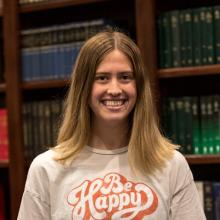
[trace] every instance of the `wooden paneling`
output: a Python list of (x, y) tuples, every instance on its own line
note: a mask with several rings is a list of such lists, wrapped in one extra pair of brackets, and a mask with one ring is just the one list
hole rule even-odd
[(4, 43), (5, 70), (6, 84), (6, 105), (8, 112), (9, 139), (9, 144), (10, 148), (9, 150), (10, 154), (9, 173), (10, 183), (11, 219), (13, 220), (17, 219), (17, 214), (19, 207), (20, 201), (23, 191), (25, 178), (24, 169), (24, 159), (23, 140), (22, 125), (21, 110), (20, 75), (20, 65), (19, 42), (19, 31), (18, 12), (17, 1), (13, 0), (5, 0), (3, 4), (4, 4), (4, 17), (3, 21)]

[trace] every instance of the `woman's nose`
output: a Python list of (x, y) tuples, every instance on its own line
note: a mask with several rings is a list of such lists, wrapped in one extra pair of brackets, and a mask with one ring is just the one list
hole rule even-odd
[(119, 82), (117, 81), (119, 80), (111, 80), (113, 81), (109, 82), (107, 93), (111, 95), (116, 96), (120, 94), (121, 94), (122, 90)]

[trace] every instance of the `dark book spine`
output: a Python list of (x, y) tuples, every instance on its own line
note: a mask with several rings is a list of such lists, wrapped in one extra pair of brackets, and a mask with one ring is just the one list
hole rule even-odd
[(220, 6), (214, 6), (213, 10), (214, 18), (214, 40), (215, 56), (215, 61), (216, 63), (220, 63), (220, 27), (219, 29), (220, 25)]
[(191, 9), (186, 9), (188, 10), (184, 10), (184, 25), (185, 29), (186, 43), (186, 66), (192, 66), (193, 62), (192, 41), (192, 16)]
[(181, 96), (180, 98), (176, 98), (175, 102), (176, 110), (176, 132), (177, 144), (180, 145), (180, 151), (185, 154), (186, 153), (185, 144), (185, 127), (186, 123), (185, 118), (184, 104), (183, 99)]
[(201, 118), (201, 136), (202, 152), (203, 154), (207, 154), (208, 152), (208, 113), (207, 106), (208, 108), (207, 103), (207, 98), (206, 96), (202, 96), (200, 99)]
[(220, 154), (220, 95), (214, 95), (213, 98), (213, 122), (214, 126), (213, 124), (214, 130), (214, 149), (215, 147), (214, 151), (216, 154)]
[(193, 153), (196, 154), (200, 154), (202, 153), (201, 136), (201, 130), (199, 114), (199, 104), (198, 97), (192, 97), (192, 130), (192, 137)]
[(210, 182), (205, 181), (204, 184), (204, 209), (207, 220), (213, 220), (214, 218), (214, 206), (213, 189), (213, 184), (214, 183)]
[(168, 124), (169, 122), (168, 127), (168, 137), (175, 143), (177, 143), (177, 130), (176, 126), (177, 122), (176, 105), (175, 102), (176, 102), (174, 97), (169, 97), (168, 100)]
[(193, 25), (192, 31), (192, 35), (193, 53), (193, 65), (198, 66), (202, 64), (202, 59), (201, 42), (201, 30), (200, 13), (200, 9), (198, 8), (192, 10), (192, 27)]
[(185, 128), (185, 138), (184, 136), (185, 142), (185, 153), (188, 154), (192, 154), (193, 152), (193, 148), (192, 131), (193, 123), (192, 125), (193, 120), (192, 105), (192, 98), (190, 97), (183, 97), (184, 107), (184, 112), (185, 118), (184, 116)]
[(201, 38), (201, 42), (202, 58), (202, 64), (206, 65), (208, 61), (207, 60), (207, 33), (208, 35), (207, 31), (206, 14), (206, 8), (204, 7), (202, 8), (200, 8), (200, 15), (201, 31), (202, 35)]
[(6, 219), (5, 216), (5, 199), (4, 196), (5, 198), (4, 191), (4, 187), (2, 183), (0, 181), (0, 220), (5, 220)]
[(163, 49), (164, 57), (164, 67), (167, 68), (172, 67), (172, 63), (171, 48), (171, 29), (170, 18), (170, 14), (171, 13), (167, 12), (163, 14), (163, 22), (164, 38), (164, 45)]
[(158, 45), (157, 43), (158, 47), (158, 67), (160, 68), (164, 68), (164, 52), (163, 54), (164, 46), (164, 36), (163, 21), (163, 17), (164, 16), (160, 15), (157, 20), (157, 39)]
[(214, 119), (213, 108), (213, 96), (208, 96), (207, 99), (207, 134), (208, 148), (208, 152), (206, 153), (210, 154), (214, 154), (214, 135), (215, 133), (214, 128), (214, 124), (213, 117)]
[(181, 66), (181, 62), (180, 45), (180, 28), (179, 15), (179, 11), (175, 10), (177, 11), (171, 11), (170, 14), (171, 32), (171, 44), (172, 62), (172, 67), (177, 67)]
[(213, 184), (213, 188), (214, 204), (214, 210), (215, 220), (220, 220), (220, 183), (218, 182), (214, 182)]
[(206, 19), (206, 31), (205, 35), (207, 44), (207, 64), (213, 64), (215, 62), (214, 47), (214, 38), (213, 23), (213, 11), (212, 7), (207, 7), (206, 10), (205, 21)]
[(181, 66), (186, 66), (187, 62), (187, 47), (186, 49), (187, 45), (186, 46), (187, 42), (187, 38), (185, 24), (185, 11), (181, 10), (179, 14), (179, 18), (180, 30), (180, 35), (181, 37), (180, 42), (181, 58)]

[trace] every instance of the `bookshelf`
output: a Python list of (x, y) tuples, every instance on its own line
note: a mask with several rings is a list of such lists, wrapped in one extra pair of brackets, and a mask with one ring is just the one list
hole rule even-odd
[(194, 165), (199, 165), (199, 164), (203, 165), (208, 164), (206, 165), (219, 164), (220, 162), (220, 156), (218, 155), (206, 155), (208, 156), (200, 155), (186, 155), (186, 158), (189, 164)]
[[(188, 151), (192, 154), (185, 154), (186, 159), (190, 166), (195, 180), (202, 185), (200, 192), (203, 197), (203, 203), (205, 212), (207, 219), (218, 219), (217, 214), (219, 203), (217, 206), (217, 195), (215, 187), (216, 183), (220, 182), (220, 176), (218, 175), (220, 167), (220, 154), (204, 154), (204, 150), (207, 145), (208, 150), (217, 145), (212, 141), (217, 139), (215, 135), (217, 120), (213, 119), (214, 111), (214, 102), (218, 99), (213, 97), (220, 94), (220, 89), (219, 85), (220, 79), (220, 66), (218, 62), (217, 41), (218, 37), (212, 37), (216, 40), (206, 36), (213, 36), (217, 33), (217, 17), (214, 5), (220, 5), (219, 1), (210, 2), (205, 0), (193, 1), (179, 1), (169, 0), (165, 2), (161, 0), (155, 0), (155, 12), (157, 23), (157, 29), (156, 36), (158, 41), (156, 49), (158, 60), (158, 67), (156, 71), (158, 86), (160, 93), (160, 104), (159, 106), (162, 117), (166, 108), (171, 108), (167, 111), (174, 113), (172, 107), (176, 108), (175, 113), (179, 120), (175, 119), (180, 123), (185, 125), (176, 127), (176, 136), (172, 137), (177, 140), (182, 141), (183, 130), (185, 129), (185, 150), (188, 150), (187, 136), (190, 132), (187, 126), (187, 121), (189, 117), (186, 103), (191, 100), (190, 106), (192, 107), (191, 116), (191, 133), (200, 133), (196, 138), (201, 142), (197, 146), (194, 138), (191, 139), (193, 148)], [(205, 26), (213, 29), (212, 32), (203, 30), (203, 34), (200, 35), (195, 32), (196, 28)], [(206, 53), (208, 49), (215, 51), (211, 58), (212, 64), (206, 65), (207, 60)], [(163, 102), (166, 100), (174, 105), (165, 107)], [(169, 48), (169, 37), (175, 40), (170, 45), (170, 51), (165, 49)], [(195, 154), (196, 145), (202, 152), (201, 154)], [(196, 105), (199, 107), (197, 112), (199, 112), (198, 117), (194, 115)], [(203, 24), (202, 16), (204, 12), (208, 14)], [(166, 25), (168, 31), (164, 34), (163, 29)], [(160, 41), (162, 33), (166, 40)], [(161, 47), (165, 41), (168, 47)], [(189, 59), (194, 65), (188, 65)], [(211, 196), (207, 195), (210, 188)], [(200, 132), (195, 132), (199, 126)], [(207, 141), (205, 145), (205, 134), (207, 134), (206, 139)], [(167, 27), (167, 20), (171, 22)], [(212, 134), (210, 134), (210, 127), (212, 127)], [(184, 33), (188, 32), (188, 38)], [(168, 52), (167, 58), (164, 52)], [(197, 104), (195, 104), (194, 100), (198, 100)], [(171, 127), (175, 123), (173, 119)], [(212, 121), (212, 126), (210, 126), (210, 122), (206, 121)], [(210, 13), (213, 16), (211, 21)], [(187, 15), (187, 19), (182, 17)], [(204, 51), (201, 53), (196, 53), (199, 51)], [(199, 125), (195, 125), (199, 120)], [(185, 113), (185, 117), (181, 118)], [(166, 66), (167, 68), (160, 67)]]
[[(156, 17), (162, 12), (175, 9), (184, 9), (188, 7), (205, 6), (211, 4), (207, 1), (201, 0), (195, 2), (191, 1), (179, 1), (169, 0), (165, 2), (161, 0), (124, 0), (120, 1), (114, 0), (54, 0), (46, 2), (40, 2), (32, 4), (19, 5), (17, 0), (3, 0), (3, 10), (0, 9), (0, 17), (3, 16), (4, 58), (5, 74), (6, 82), (0, 84), (0, 95), (4, 94), (6, 98), (6, 104), (8, 111), (10, 158), (9, 162), (0, 162), (0, 172), (7, 172), (9, 184), (8, 193), (10, 197), (7, 210), (10, 209), (10, 219), (16, 220), (18, 211), (26, 177), (27, 167), (27, 161), (25, 161), (24, 148), (22, 107), (25, 99), (33, 99), (40, 96), (50, 96), (51, 90), (61, 94), (68, 86), (68, 80), (57, 79), (55, 80), (42, 80), (26, 82), (22, 82), (21, 75), (21, 45), (20, 31), (23, 29), (34, 28), (69, 22), (94, 19), (105, 17), (109, 19), (113, 18), (126, 25), (139, 46), (152, 81), (155, 94), (159, 103), (161, 97), (176, 94), (180, 95), (205, 94), (215, 92), (220, 92), (217, 87), (220, 76), (220, 64), (206, 65), (208, 66), (184, 67), (161, 69), (157, 68), (157, 44)], [(216, 173), (210, 171), (214, 166), (214, 170), (220, 169), (220, 155), (187, 155), (186, 158), (192, 168), (195, 178), (200, 179), (207, 177), (211, 180), (220, 180)], [(205, 89), (207, 80), (213, 85)], [(201, 82), (201, 86), (197, 87), (197, 81)], [(185, 83), (187, 83), (188, 91), (185, 91)]]
[[(173, 97), (177, 98), (187, 96), (195, 96), (200, 98), (206, 96), (211, 96), (216, 94), (220, 94), (218, 83), (220, 79), (220, 65), (216, 62), (218, 62), (217, 57), (214, 57), (216, 64), (210, 64), (208, 65), (202, 62), (201, 65), (193, 66), (184, 66), (181, 62), (181, 66), (169, 68), (157, 68), (157, 77), (159, 84), (160, 96), (163, 99), (167, 97)], [(216, 21), (214, 18), (214, 13), (215, 5), (219, 5), (218, 0), (211, 3), (207, 1), (200, 0), (196, 2), (184, 1), (177, 2), (170, 0), (165, 3), (160, 0), (155, 0), (155, 12), (157, 20), (161, 14), (166, 18), (166, 16), (174, 16), (178, 11), (179, 27), (175, 29), (175, 33), (170, 33), (174, 39), (174, 34), (177, 34), (178, 31), (183, 34), (186, 29), (186, 26), (181, 25), (181, 12), (185, 11), (185, 9), (192, 9), (187, 11), (191, 14), (192, 18), (191, 23), (191, 32), (195, 21), (193, 19), (198, 10), (200, 14), (201, 11), (207, 13), (210, 8), (208, 7), (212, 7), (213, 17), (213, 29)], [(211, 167), (214, 164), (220, 167), (219, 164), (220, 155), (186, 155), (187, 160), (191, 166), (203, 164), (203, 166)], [(183, 43), (180, 35), (179, 39), (180, 47), (180, 53), (184, 58), (184, 54), (181, 47)], [(157, 50), (158, 54), (158, 57), (161, 56), (159, 48), (161, 41), (158, 40)], [(193, 54), (195, 49), (193, 44), (191, 48), (193, 56), (187, 58), (195, 58), (196, 54), (197, 53)], [(162, 27), (157, 24), (158, 29), (157, 38), (159, 40), (161, 31), (158, 27)], [(174, 26), (170, 25), (170, 30), (174, 31), (173, 27)], [(215, 48), (215, 41), (212, 45), (217, 52), (217, 48)], [(218, 31), (213, 30), (213, 35)], [(219, 181), (219, 176), (214, 177)], [(200, 23), (200, 28), (203, 24)], [(160, 62), (158, 58), (158, 65)], [(208, 35), (202, 35), (203, 37)], [(207, 25), (209, 25), (207, 21)], [(211, 31), (209, 34), (211, 35)]]
[(102, 2), (109, 1), (107, 0), (74, 0), (76, 1), (68, 0), (64, 0), (62, 1), (58, 0), (54, 0), (52, 1), (38, 2), (33, 4), (29, 4), (23, 5), (20, 7), (20, 12), (24, 13), (38, 11), (53, 9), (66, 7), (70, 6), (81, 5), (85, 4)]
[(0, 83), (0, 92), (3, 93), (5, 92), (6, 87), (5, 83)]
[(192, 76), (198, 76), (207, 75), (220, 74), (219, 72), (220, 68), (220, 64), (216, 64), (214, 65), (199, 66), (191, 67), (174, 68), (160, 69), (158, 70), (157, 74), (159, 79), (168, 78), (187, 77)]
[(56, 88), (62, 88), (68, 86), (68, 80), (43, 80), (45, 81), (30, 82), (26, 82), (22, 83), (22, 86), (23, 90), (30, 90), (39, 89)]

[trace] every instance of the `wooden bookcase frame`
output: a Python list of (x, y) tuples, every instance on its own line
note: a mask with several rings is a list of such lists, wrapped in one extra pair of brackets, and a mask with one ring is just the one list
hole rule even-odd
[[(3, 17), (4, 54), (5, 71), (6, 81), (4, 84), (0, 84), (0, 92), (4, 92), (6, 95), (6, 104), (8, 111), (9, 135), (10, 155), (10, 159), (8, 163), (0, 163), (0, 167), (9, 167), (10, 201), (11, 219), (16, 220), (26, 177), (26, 166), (24, 154), (24, 149), (22, 125), (22, 93), (27, 90), (51, 88), (57, 88), (65, 86), (68, 82), (61, 80), (45, 81), (22, 83), (21, 79), (20, 34), (20, 15), (22, 14), (45, 10), (57, 9), (70, 6), (87, 4), (90, 3), (106, 2), (110, 0), (56, 0), (28, 5), (20, 6), (17, 0), (3, 0), (3, 9), (0, 13)], [(156, 0), (134, 0), (135, 9), (135, 16), (136, 34), (137, 42), (143, 55), (143, 59), (154, 85), (154, 91), (157, 96), (159, 92), (157, 85), (158, 80), (165, 78), (181, 77), (212, 74), (220, 71), (220, 65), (216, 65), (197, 67), (193, 67), (165, 69), (157, 69), (156, 28), (155, 14)], [(215, 164), (220, 165), (220, 155), (208, 156), (190, 155), (186, 157), (190, 165), (191, 164), (204, 164), (208, 166), (211, 164)]]

